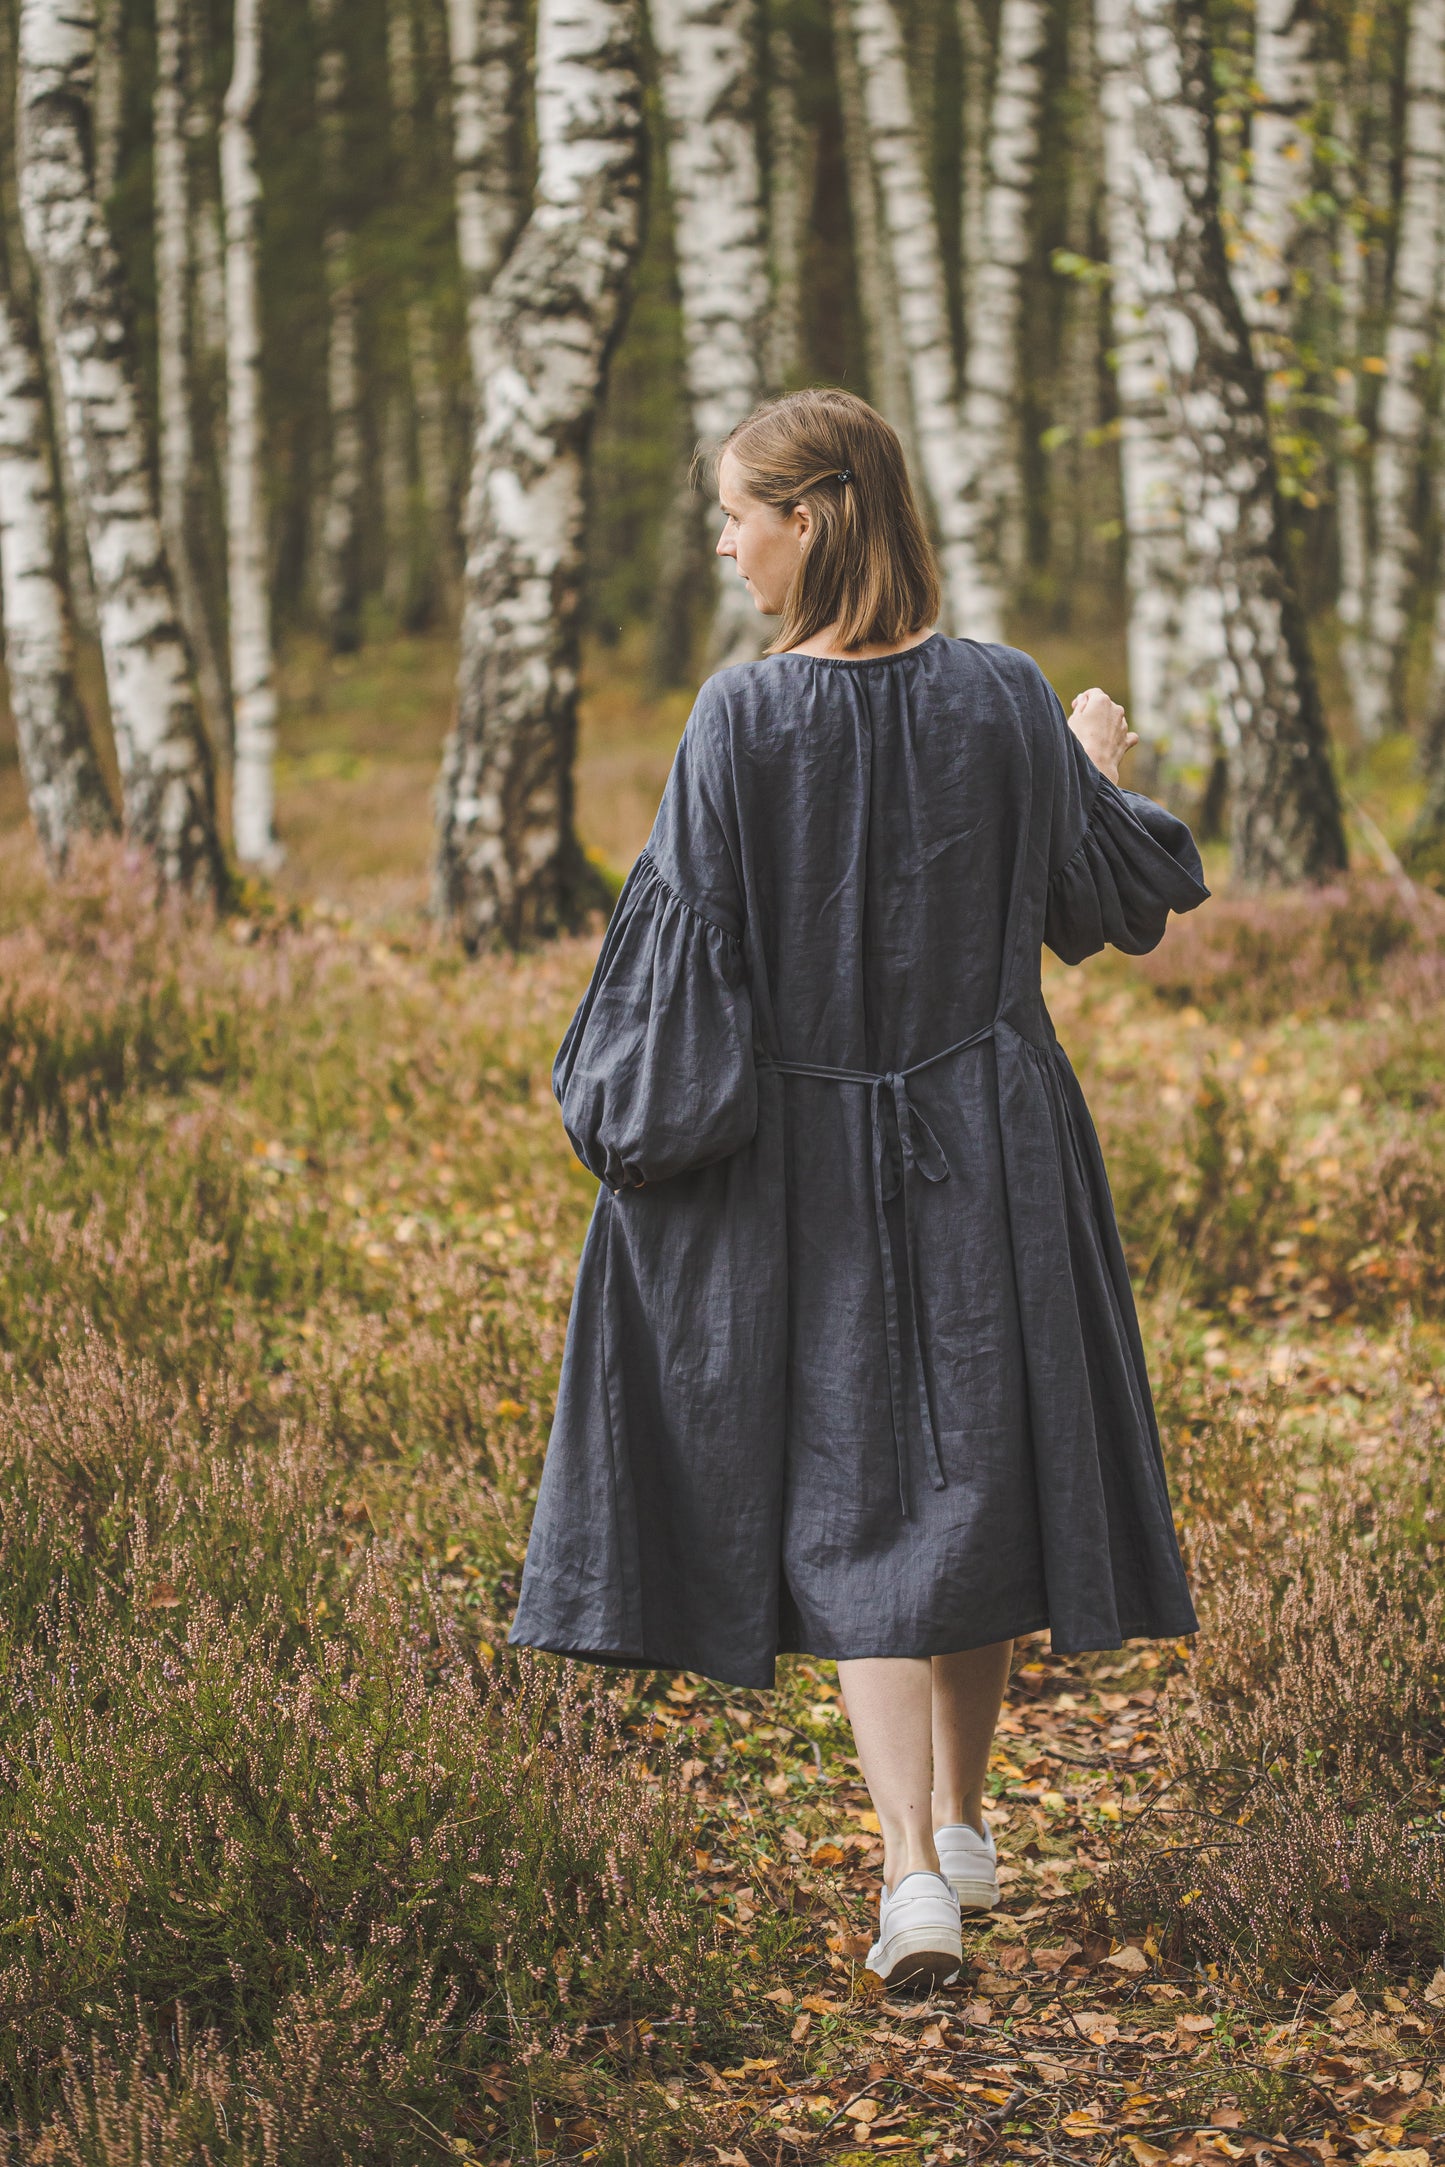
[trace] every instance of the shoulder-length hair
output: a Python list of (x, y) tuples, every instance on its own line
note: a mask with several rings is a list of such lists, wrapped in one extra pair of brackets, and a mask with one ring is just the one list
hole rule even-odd
[(803, 502), (812, 516), (811, 535), (785, 599), (780, 628), (765, 653), (783, 652), (833, 626), (843, 648), (898, 642), (933, 625), (941, 612), (941, 588), (934, 554), (911, 484), (898, 434), (865, 400), (843, 390), (810, 388), (764, 403), (733, 429), (704, 463), (713, 474), (724, 451), (730, 452), (746, 491), (784, 515)]

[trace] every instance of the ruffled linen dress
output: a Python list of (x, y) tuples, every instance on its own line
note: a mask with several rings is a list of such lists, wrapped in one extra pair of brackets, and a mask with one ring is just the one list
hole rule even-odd
[(905, 653), (869, 660), (782, 655), (724, 670), (704, 685), (686, 728), (651, 836), (619, 897), (593, 977), (555, 1061), (554, 1085), (573, 1147), (601, 1185), (579, 1265), (559, 1392), (511, 1641), (589, 1659), (692, 1670), (738, 1686), (768, 1687), (782, 1650), (827, 1657), (930, 1656), (1048, 1628), (1056, 1652), (1102, 1649), (1196, 1629), (1174, 1529), (1135, 1310), (1095, 1131), (1040, 992), (1041, 945), (1074, 964), (1110, 944), (1138, 954), (1206, 896), (1197, 849), (1180, 820), (1102, 777), (1068, 729), (1057, 696), (1024, 653), (935, 635)]

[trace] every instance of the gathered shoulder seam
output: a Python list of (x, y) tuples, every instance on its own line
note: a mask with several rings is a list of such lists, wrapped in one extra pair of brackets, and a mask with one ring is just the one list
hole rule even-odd
[(699, 923), (739, 948), (743, 945), (741, 935), (709, 916), (677, 891), (663, 873), (650, 848), (645, 848), (639, 855), (646, 863), (658, 885), (680, 909)]
[[(1074, 863), (1089, 840), (1096, 812), (1107, 791), (1113, 791), (1122, 801), (1123, 793), (1119, 786), (1111, 784), (1108, 777), (1098, 773), (1093, 795), (1079, 839), (1071, 852), (1049, 876), (1050, 884), (1058, 880)], [(1125, 804), (1122, 809), (1127, 813), (1129, 809)]]

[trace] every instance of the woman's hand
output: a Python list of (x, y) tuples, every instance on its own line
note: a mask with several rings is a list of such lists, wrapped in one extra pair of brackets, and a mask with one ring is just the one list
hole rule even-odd
[(1122, 756), (1138, 741), (1137, 734), (1128, 729), (1124, 709), (1099, 688), (1095, 687), (1076, 695), (1068, 719), (1069, 726), (1096, 766), (1113, 782), (1119, 782), (1118, 766)]

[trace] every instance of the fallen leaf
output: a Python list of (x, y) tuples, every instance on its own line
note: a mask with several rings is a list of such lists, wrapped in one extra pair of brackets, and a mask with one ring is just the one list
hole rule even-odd
[(1367, 2153), (1360, 2163), (1360, 2167), (1431, 2167), (1429, 2151), (1423, 2147), (1402, 2148), (1376, 2148)]
[(1099, 2117), (1090, 2109), (1072, 2110), (1063, 2117), (1060, 2125), (1064, 2131), (1071, 2135), (1082, 2136), (1094, 2136), (1099, 2134), (1102, 2126)]
[(857, 2123), (869, 2124), (877, 2119), (881, 2111), (879, 2101), (870, 2097), (858, 2100), (848, 2105), (845, 2110), (848, 2118)]
[(850, 1818), (857, 1822), (859, 1827), (875, 1835), (881, 1834), (881, 1824), (876, 1813), (870, 1809), (861, 1809), (847, 1808)]
[(797, 2017), (791, 2029), (790, 2036), (792, 2042), (796, 2044), (805, 2039), (812, 2022), (811, 2012), (803, 2011)]
[(1211, 2032), (1214, 2028), (1214, 2020), (1209, 2016), (1185, 2014), (1181, 2013), (1175, 2019), (1176, 2029), (1183, 2033), (1196, 2035)]
[(1080, 1945), (1072, 1941), (1066, 1941), (1062, 1944), (1045, 1948), (1036, 1948), (1033, 1952), (1033, 1962), (1036, 1968), (1046, 1973), (1056, 1972), (1074, 1956), (1082, 1953)]
[(1445, 1966), (1438, 1968), (1424, 1992), (1424, 1999), (1433, 2006), (1445, 2005)]
[(800, 1997), (798, 2007), (818, 2015), (825, 2015), (835, 2013), (845, 2005), (838, 2000), (818, 1994), (811, 1994)]
[(1343, 2016), (1360, 2008), (1359, 1994), (1353, 1989), (1348, 1989), (1327, 2007), (1326, 2014), (1331, 2017)]
[(810, 1862), (814, 1867), (825, 1868), (835, 1867), (844, 1863), (845, 1853), (837, 1844), (825, 1841), (817, 1846), (810, 1855)]
[(1095, 2043), (1106, 2043), (1119, 2035), (1119, 2025), (1111, 2014), (1101, 2011), (1077, 2011), (1073, 2013), (1074, 2023), (1083, 2034)]
[(792, 2005), (793, 1997), (791, 1990), (783, 1985), (764, 1992), (762, 1998), (774, 2003), (781, 2007), (787, 2007)]
[(1137, 2137), (1125, 2136), (1124, 2142), (1139, 2167), (1160, 2167), (1160, 2163), (1167, 2161), (1169, 2156), (1167, 2152)]
[(1148, 1971), (1148, 1960), (1141, 1948), (1131, 1944), (1126, 1944), (1105, 1958), (1107, 1964), (1127, 1973), (1137, 1974)]
[(182, 1596), (173, 1583), (167, 1580), (159, 1580), (153, 1587), (148, 1598), (148, 1607), (155, 1609), (172, 1609), (179, 1606), (182, 1600)]

